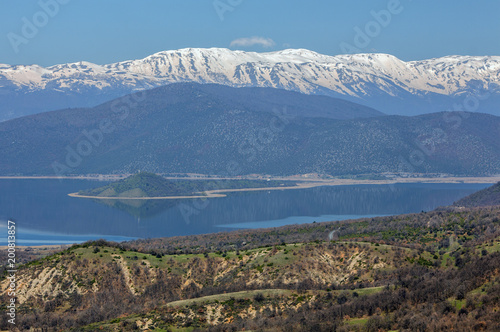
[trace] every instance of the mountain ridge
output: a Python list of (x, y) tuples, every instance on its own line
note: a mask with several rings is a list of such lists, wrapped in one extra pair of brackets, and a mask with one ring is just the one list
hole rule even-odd
[[(396, 173), (441, 173), (457, 175), (485, 175), (498, 174), (500, 170), (500, 117), (477, 113), (434, 113), (414, 117), (394, 116), (379, 116), (352, 118), (329, 118), (324, 115), (319, 103), (315, 114), (312, 102), (310, 109), (300, 108), (303, 101), (319, 97), (297, 94), (296, 108), (282, 107), (265, 100), (258, 100), (259, 93), (235, 102), (232, 95), (236, 88), (190, 83), (179, 83), (149, 90), (140, 98), (129, 95), (93, 108), (62, 110), (33, 115), (0, 123), (0, 149), (8, 162), (0, 163), (0, 173), (6, 175), (60, 174), (118, 174), (133, 173), (139, 170), (158, 173), (187, 173), (218, 174), (232, 170), (232, 176), (247, 174), (291, 175), (312, 173), (338, 175)], [(290, 92), (267, 90), (281, 96)], [(332, 116), (337, 114), (332, 101)], [(363, 113), (368, 109), (358, 106)], [(244, 91), (255, 88), (238, 88)]]
[(466, 208), (491, 206), (500, 205), (500, 182), (484, 189), (476, 192), (459, 200), (453, 204), (453, 206), (460, 207), (468, 207)]
[[(404, 62), (391, 55), (374, 53), (330, 56), (303, 49), (292, 49), (263, 53), (236, 51), (218, 48), (187, 48), (178, 50), (158, 52), (142, 59), (124, 61), (103, 65), (99, 65), (84, 61), (47, 67), (35, 65), (0, 65), (0, 92), (4, 103), (0, 110), (0, 120), (59, 108), (95, 106), (100, 103), (136, 91), (178, 82), (216, 83), (237, 87), (274, 87), (311, 94), (322, 94), (345, 99), (378, 109), (389, 114), (412, 115), (446, 110), (452, 108), (453, 104), (471, 95), (483, 96), (487, 92), (487, 98), (480, 98), (479, 111), (497, 115), (500, 101), (500, 56), (453, 56), (417, 61)], [(40, 106), (39, 99), (45, 100), (46, 106)]]

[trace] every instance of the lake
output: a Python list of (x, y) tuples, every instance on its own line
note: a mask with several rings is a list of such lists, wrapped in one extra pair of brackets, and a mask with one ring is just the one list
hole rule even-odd
[(398, 184), (393, 186), (383, 185), (361, 185), (311, 188), (307, 189), (229, 193), (227, 197), (203, 200), (164, 200), (98, 201), (66, 196), (72, 192), (101, 186), (105, 183), (93, 180), (15, 179), (0, 179), (0, 232), (4, 234), (0, 239), (0, 246), (7, 243), (6, 223), (9, 218), (15, 221), (17, 226), (16, 245), (67, 244), (102, 238), (114, 241), (121, 241), (139, 238), (163, 237), (209, 233), (246, 228), (259, 228), (306, 223), (428, 211), (451, 203), (478, 190), (485, 188), (489, 184)]

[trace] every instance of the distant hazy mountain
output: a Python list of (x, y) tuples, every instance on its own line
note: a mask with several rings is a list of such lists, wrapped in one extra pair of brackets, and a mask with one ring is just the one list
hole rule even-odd
[(0, 123), (0, 174), (53, 174), (128, 173), (140, 170), (161, 173), (201, 173), (238, 175), (255, 173), (281, 175), (312, 173), (331, 174), (348, 174), (394, 172), (425, 172), (467, 175), (500, 174), (500, 117), (477, 113), (437, 113), (413, 117), (393, 116), (373, 116), (381, 114), (362, 106), (322, 96), (311, 96), (273, 89), (241, 88), (237, 89), (224, 86), (182, 83), (169, 85), (134, 95), (129, 95), (93, 108), (83, 109), (69, 109), (33, 115)]
[[(458, 110), (455, 105), (469, 111), (477, 111), (500, 115), (500, 56), (451, 56), (428, 60), (404, 62), (390, 55), (382, 54), (366, 54), (329, 56), (302, 49), (294, 49), (265, 53), (246, 52), (215, 48), (207, 49), (188, 48), (179, 50), (160, 52), (142, 59), (103, 65), (81, 62), (47, 67), (0, 64), (0, 121), (24, 115), (68, 107), (84, 107), (93, 106), (134, 91), (156, 87), (176, 82), (216, 83), (237, 87), (273, 87), (313, 94), (322, 94), (346, 99), (372, 107), (388, 114), (411, 115), (451, 110)], [(481, 96), (472, 100), (466, 97), (477, 92)]]

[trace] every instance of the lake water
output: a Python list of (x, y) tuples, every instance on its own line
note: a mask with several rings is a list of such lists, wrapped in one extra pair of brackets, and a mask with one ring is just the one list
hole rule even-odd
[(489, 186), (485, 184), (400, 184), (391, 187), (387, 185), (369, 185), (322, 187), (308, 189), (230, 193), (227, 197), (206, 200), (102, 201), (68, 197), (68, 193), (90, 188), (102, 186), (103, 182), (87, 180), (10, 180), (0, 179), (0, 235), (0, 245), (5, 245), (7, 241), (6, 223), (9, 218), (15, 220), (17, 228), (16, 241), (17, 245), (64, 244), (102, 238), (115, 241), (134, 239), (210, 233), (246, 228), (276, 227), (284, 225), (339, 220), (427, 211), (449, 204), (471, 193)]

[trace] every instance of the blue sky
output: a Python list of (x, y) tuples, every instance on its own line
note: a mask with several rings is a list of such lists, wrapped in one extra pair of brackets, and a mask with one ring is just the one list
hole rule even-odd
[[(419, 0), (325, 1), (265, 0), (59, 0), (22, 1), (6, 0), (0, 3), (0, 63), (15, 64), (39, 64), (45, 66), (67, 62), (88, 61), (100, 64), (144, 57), (155, 52), (190, 47), (219, 47), (252, 51), (273, 51), (288, 48), (304, 48), (330, 55), (352, 52), (376, 52), (392, 54), (404, 60), (413, 60), (452, 55), (500, 55), (500, 1), (483, 1), (445, 0), (435, 1)], [(382, 13), (391, 13), (376, 20), (373, 13)]]

